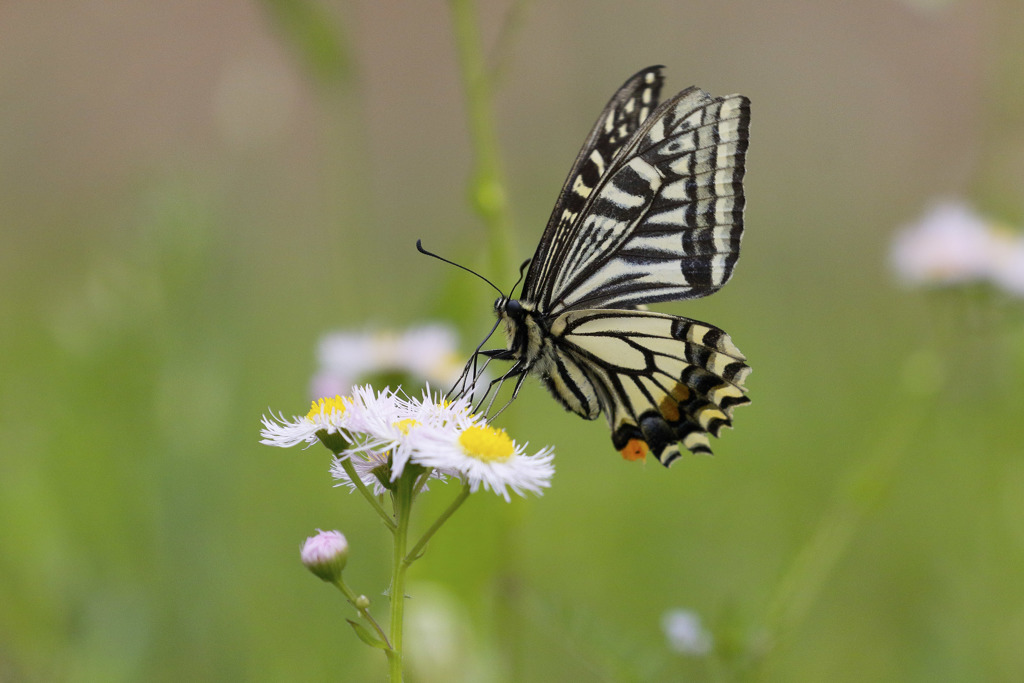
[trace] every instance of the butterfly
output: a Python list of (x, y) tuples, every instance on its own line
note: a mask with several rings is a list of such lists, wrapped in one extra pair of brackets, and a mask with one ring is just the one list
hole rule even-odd
[(649, 451), (666, 467), (680, 456), (680, 445), (693, 453), (711, 453), (708, 437), (731, 425), (735, 407), (749, 402), (744, 384), (751, 367), (726, 333), (713, 325), (645, 309), (646, 304), (708, 296), (728, 282), (738, 258), (743, 227), (744, 192), (742, 184), (749, 126), (749, 100), (740, 94), (716, 98), (694, 86), (657, 105), (664, 78), (656, 65), (631, 76), (604, 107), (570, 170), (528, 269), (519, 298), (502, 295), (493, 306), (507, 339), (507, 348), (476, 352), (490, 358), (514, 363), (493, 385), (515, 377), (514, 399), (527, 376), (538, 376), (564, 408), (592, 421), (603, 413), (609, 422), (613, 446), (628, 460), (643, 460)]

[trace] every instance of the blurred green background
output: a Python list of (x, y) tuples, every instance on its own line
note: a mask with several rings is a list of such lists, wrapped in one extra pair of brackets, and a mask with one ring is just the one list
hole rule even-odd
[[(628, 76), (651, 63), (667, 65), (666, 96), (694, 83), (718, 95), (740, 91), (753, 100), (744, 252), (732, 283), (711, 299), (658, 307), (726, 328), (750, 360), (752, 406), (740, 409), (710, 458), (687, 457), (670, 469), (624, 463), (610, 446), (606, 426), (564, 414), (535, 382), (501, 419), (518, 439), (557, 446), (557, 474), (548, 494), (507, 504), (488, 493), (472, 497), (411, 571), (410, 636), (435, 654), (413, 662), (409, 680), (546, 680), (1013, 681), (1024, 679), (1024, 304), (976, 291), (932, 293), (900, 289), (886, 266), (890, 236), (937, 196), (965, 196), (1012, 225), (1024, 219), (1024, 56), (1024, 3), (1013, 0), (728, 1), (719, 2), (481, 2), (480, 39), (498, 69), (493, 107), (520, 260), (529, 256), (581, 141), (605, 101)], [(483, 229), (466, 197), (473, 157), (449, 9), (445, 3), (4, 1), (0, 13), (0, 681), (382, 680), (385, 662), (350, 633), (344, 600), (298, 563), (299, 544), (318, 527), (342, 529), (352, 546), (347, 578), (385, 613), (389, 539), (361, 500), (331, 486), (325, 449), (283, 451), (258, 445), (259, 417), (269, 409), (305, 413), (317, 339), (328, 330), (445, 321), (458, 325), (467, 354), (490, 326), (492, 292), (478, 281), (415, 253), (414, 241), (489, 273)], [(716, 641), (714, 655), (686, 656), (669, 649), (660, 621), (674, 607), (695, 611)], [(425, 500), (424, 514), (442, 509), (456, 490), (438, 485)]]

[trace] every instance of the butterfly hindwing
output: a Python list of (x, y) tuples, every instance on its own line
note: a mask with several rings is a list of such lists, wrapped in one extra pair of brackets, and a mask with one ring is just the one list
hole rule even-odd
[(614, 446), (629, 459), (642, 457), (648, 449), (666, 466), (679, 456), (678, 442), (694, 453), (710, 453), (708, 433), (717, 437), (722, 427), (731, 426), (733, 408), (748, 402), (744, 382), (750, 370), (743, 356), (725, 332), (711, 325), (676, 316), (645, 311), (594, 309), (567, 312), (558, 317), (551, 329), (552, 341), (562, 365), (575, 370), (547, 385), (568, 409), (581, 413), (579, 395), (593, 397), (608, 419)]

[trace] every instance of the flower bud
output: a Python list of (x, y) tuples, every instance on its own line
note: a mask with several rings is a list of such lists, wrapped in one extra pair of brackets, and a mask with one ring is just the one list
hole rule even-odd
[(303, 563), (307, 568), (324, 581), (333, 582), (340, 578), (347, 561), (348, 549), (348, 544), (343, 534), (338, 531), (326, 531), (318, 530), (318, 534), (312, 537), (307, 538), (301, 550), (301, 558)]

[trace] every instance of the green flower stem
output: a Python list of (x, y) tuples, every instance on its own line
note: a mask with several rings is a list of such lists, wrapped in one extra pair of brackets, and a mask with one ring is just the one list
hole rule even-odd
[(455, 512), (467, 498), (470, 494), (470, 487), (466, 483), (458, 496), (438, 518), (434, 523), (423, 535), (412, 549), (406, 556), (403, 563), (408, 566), (422, 554), (427, 544), (432, 537), (440, 528)]
[(394, 532), (396, 527), (395, 523), (391, 517), (384, 509), (377, 498), (362, 481), (356, 472), (354, 467), (349, 457), (345, 457), (341, 462), (343, 468), (346, 473), (357, 489), (370, 504), (390, 531)]
[(390, 641), (391, 649), (388, 654), (389, 664), (389, 680), (393, 683), (402, 682), (403, 638), (403, 625), (405, 598), (405, 582), (408, 565), (405, 561), (414, 489), (416, 478), (408, 469), (398, 480), (396, 489), (393, 494), (396, 523), (393, 533), (393, 556), (392, 579), (390, 590)]
[(388, 645), (389, 650), (391, 647), (387, 636), (378, 623), (370, 613), (368, 607), (364, 608), (359, 606), (358, 596), (344, 581), (340, 576), (334, 583), (343, 593), (348, 601), (357, 611), (364, 620), (369, 623), (383, 642)]
[(453, 22), (456, 45), (462, 78), (465, 85), (467, 113), (474, 159), (474, 171), (470, 189), (473, 206), (485, 225), (488, 233), (491, 267), (499, 281), (510, 281), (515, 274), (510, 256), (514, 253), (504, 176), (501, 169), (499, 147), (491, 104), (491, 81), (482, 52), (474, 0), (450, 0), (449, 4)]

